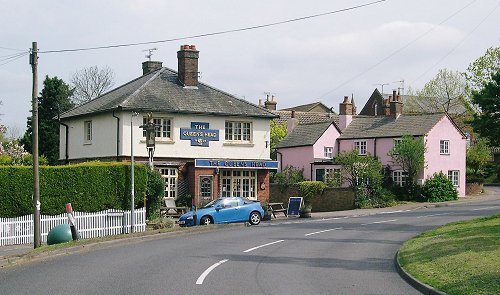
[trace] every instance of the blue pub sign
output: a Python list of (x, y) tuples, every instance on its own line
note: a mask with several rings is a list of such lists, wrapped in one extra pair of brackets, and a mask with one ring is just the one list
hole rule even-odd
[(232, 160), (210, 159), (195, 159), (195, 167), (214, 168), (233, 168), (256, 169), (279, 169), (279, 161), (259, 160)]
[(219, 130), (209, 129), (209, 123), (203, 122), (191, 122), (191, 128), (180, 128), (180, 140), (191, 140), (191, 146), (195, 146), (208, 147), (210, 141), (219, 141)]

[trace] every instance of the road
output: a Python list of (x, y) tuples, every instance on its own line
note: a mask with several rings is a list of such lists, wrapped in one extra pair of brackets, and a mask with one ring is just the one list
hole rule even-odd
[(477, 202), (463, 202), (448, 206), (388, 212), (365, 216), (337, 217), (311, 220), (303, 219), (293, 219), (275, 223), (264, 223), (258, 226), (238, 227), (217, 231), (206, 232), (138, 242), (92, 251), (58, 257), (35, 263), (24, 264), (0, 270), (0, 294), (302, 294), (421, 294), (397, 275), (394, 264), (394, 256), (402, 243), (421, 232), (450, 222), (491, 215), (500, 212), (500, 199), (496, 198)]

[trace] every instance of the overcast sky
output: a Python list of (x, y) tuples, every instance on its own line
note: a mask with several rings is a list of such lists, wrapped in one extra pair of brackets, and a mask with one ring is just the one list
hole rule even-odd
[[(58, 77), (69, 83), (72, 75), (80, 69), (91, 66), (110, 67), (115, 73), (115, 88), (141, 75), (141, 63), (146, 60), (144, 49), (155, 48), (152, 59), (162, 61), (164, 66), (177, 70), (176, 52), (181, 44), (194, 44), (200, 52), (199, 68), (203, 82), (257, 104), (269, 92), (276, 96), (279, 109), (319, 101), (338, 112), (338, 105), (344, 95), (353, 94), (359, 111), (378, 84), (386, 83), (384, 93), (403, 86), (399, 81), (404, 80), (404, 90), (419, 89), (442, 68), (464, 72), (469, 64), (485, 53), (487, 48), (500, 46), (500, 0), (389, 0), (365, 7), (265, 28), (171, 42), (99, 50), (58, 53), (41, 53), (39, 57), (39, 92), (45, 75)], [(15, 60), (5, 58), (29, 50), (32, 41), (37, 41), (40, 51), (82, 48), (163, 40), (261, 25), (330, 12), (368, 3), (376, 0), (326, 1), (254, 0), (250, 1), (194, 0), (171, 1), (167, 0), (126, 0), (46, 1), (0, 0), (0, 100), (4, 102), (0, 109), (0, 121), (16, 135), (24, 133), (31, 106), (32, 74), (27, 55)]]

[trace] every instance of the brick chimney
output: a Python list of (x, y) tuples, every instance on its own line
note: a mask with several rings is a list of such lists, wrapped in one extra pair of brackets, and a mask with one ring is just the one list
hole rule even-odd
[(344, 98), (343, 102), (339, 104), (339, 127), (341, 131), (345, 129), (352, 121), (352, 115), (353, 117), (355, 111), (354, 108), (355, 108), (352, 103), (353, 99), (352, 99), (350, 103), (348, 96), (344, 96)]
[(152, 72), (162, 68), (162, 62), (156, 61), (146, 61), (142, 63), (143, 75), (146, 75)]
[(197, 87), (198, 83), (198, 65), (199, 51), (197, 51), (195, 45), (181, 45), (180, 49), (177, 53), (178, 61), (178, 78), (181, 83), (186, 87)]
[(393, 90), (393, 94), (392, 99), (390, 102), (390, 116), (396, 119), (402, 114), (403, 110), (403, 103), (399, 94), (397, 96), (396, 94), (396, 90)]
[(291, 119), (290, 117), (287, 121), (287, 134), (291, 134), (294, 129), (299, 125), (299, 121), (296, 117), (296, 114), (294, 110), (292, 110), (291, 115)]
[(273, 94), (270, 98), (270, 95), (267, 95), (266, 97), (266, 101), (264, 102), (265, 108), (269, 110), (274, 111), (276, 110), (277, 103)]

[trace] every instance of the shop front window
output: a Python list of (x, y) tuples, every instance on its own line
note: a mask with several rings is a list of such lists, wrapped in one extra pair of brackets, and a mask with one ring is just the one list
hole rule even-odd
[(252, 170), (221, 170), (221, 185), (222, 197), (243, 197), (251, 199), (257, 199), (257, 172)]

